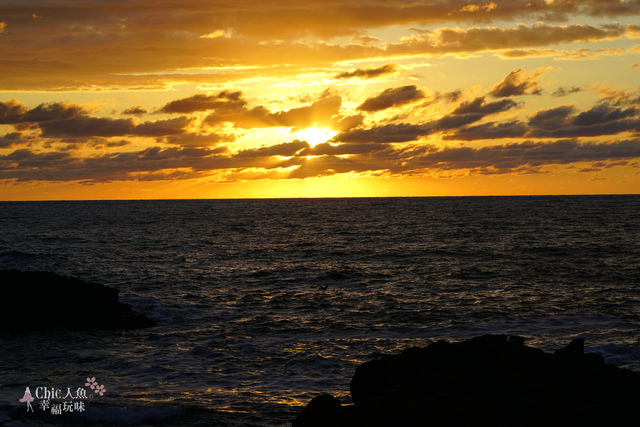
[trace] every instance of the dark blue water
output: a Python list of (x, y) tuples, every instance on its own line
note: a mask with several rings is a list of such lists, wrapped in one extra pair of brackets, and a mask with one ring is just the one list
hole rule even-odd
[[(51, 271), (115, 287), (132, 307), (160, 320), (159, 326), (138, 331), (40, 332), (0, 336), (0, 425), (24, 405), (18, 402), (27, 387), (81, 387), (88, 376), (96, 378), (108, 391), (87, 401), (79, 421), (166, 425), (287, 425), (313, 396), (326, 391), (348, 402), (349, 382), (358, 363), (414, 345), (424, 345), (441, 338), (457, 340), (488, 333), (520, 334), (528, 338), (527, 343), (551, 351), (580, 336), (586, 339), (587, 350), (602, 353), (608, 362), (640, 371), (640, 196), (571, 196), (563, 197), (504, 197), (51, 202), (0, 202), (0, 268)], [(65, 412), (54, 417), (61, 424), (78, 421)], [(78, 307), (78, 317), (96, 315), (89, 307)]]

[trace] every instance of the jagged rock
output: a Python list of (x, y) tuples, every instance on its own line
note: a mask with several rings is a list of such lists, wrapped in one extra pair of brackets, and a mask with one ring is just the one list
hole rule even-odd
[(156, 321), (133, 311), (130, 306), (118, 301), (118, 290), (99, 284), (91, 283), (72, 277), (65, 277), (49, 272), (23, 272), (15, 270), (0, 270), (0, 330), (11, 331), (20, 331), (58, 329), (64, 328), (69, 329), (130, 329), (147, 327), (155, 325)]
[[(526, 346), (522, 337), (509, 337), (502, 335), (487, 335), (462, 342), (452, 343), (440, 341), (423, 348), (408, 348), (398, 355), (387, 356), (358, 365), (351, 383), (351, 393), (354, 405), (333, 405), (332, 411), (303, 411), (294, 423), (294, 427), (406, 426), (564, 426), (571, 425), (594, 426), (615, 425), (619, 426), (638, 425), (636, 410), (640, 395), (640, 373), (622, 369), (606, 364), (600, 355), (584, 353), (584, 341), (579, 339), (553, 354)], [(315, 414), (331, 412), (334, 418), (329, 422)], [(329, 397), (324, 397), (323, 402), (329, 402)]]

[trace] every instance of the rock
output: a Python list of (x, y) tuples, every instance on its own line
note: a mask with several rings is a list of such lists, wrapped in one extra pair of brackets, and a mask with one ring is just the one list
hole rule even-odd
[(99, 284), (91, 283), (72, 277), (65, 277), (49, 272), (22, 272), (15, 270), (0, 270), (0, 291), (3, 295), (0, 299), (0, 330), (11, 331), (21, 331), (59, 329), (131, 329), (147, 327), (155, 325), (156, 321), (133, 311), (130, 306), (118, 301), (118, 290)]
[(328, 425), (334, 426), (341, 414), (342, 406), (339, 399), (327, 394), (323, 394), (313, 398), (302, 412), (293, 423), (293, 427), (303, 426), (312, 427), (320, 427)]
[[(334, 409), (331, 413), (336, 415), (330, 422), (314, 414), (328, 411), (303, 411), (294, 423), (294, 427), (353, 426), (496, 426), (637, 425), (636, 407), (640, 397), (640, 373), (622, 369), (606, 364), (600, 355), (584, 353), (584, 340), (575, 340), (565, 348), (551, 354), (525, 345), (523, 337), (509, 337), (502, 335), (487, 335), (461, 342), (453, 343), (440, 341), (425, 347), (408, 348), (401, 353), (366, 362), (358, 366), (351, 382), (352, 405), (341, 405), (339, 410)], [(329, 402), (329, 397), (324, 397), (322, 401)]]
[(554, 352), (554, 355), (561, 357), (572, 358), (570, 359), (580, 358), (584, 353), (584, 339), (578, 338), (580, 339), (575, 339), (570, 342), (565, 348), (559, 349)]

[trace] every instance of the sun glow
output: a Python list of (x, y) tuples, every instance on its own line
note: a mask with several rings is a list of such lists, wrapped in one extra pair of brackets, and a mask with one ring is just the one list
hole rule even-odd
[(296, 137), (298, 139), (308, 142), (312, 146), (314, 146), (328, 141), (339, 132), (330, 129), (314, 127), (310, 127), (293, 133)]
[(63, 1), (31, 0), (27, 6), (0, 0), (0, 58), (22, 58), (25, 52), (39, 52), (35, 60), (0, 61), (0, 201), (23, 200), (288, 197), (423, 196), (638, 193), (640, 154), (638, 89), (640, 4), (626, 0), (597, 0), (578, 2), (538, 0), (535, 15), (526, 7), (511, 7), (508, 0), (437, 1), (434, 6), (406, 9), (405, 2), (330, 2), (315, 0), (297, 1), (295, 7), (272, 0), (233, 2), (138, 2), (135, 10), (121, 2), (86, 0), (90, 7), (69, 15)]

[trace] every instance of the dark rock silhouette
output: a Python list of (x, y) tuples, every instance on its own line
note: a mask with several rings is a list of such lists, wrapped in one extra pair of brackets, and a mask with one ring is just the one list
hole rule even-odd
[(640, 401), (640, 373), (605, 364), (601, 355), (584, 353), (584, 341), (580, 338), (552, 354), (525, 345), (522, 337), (499, 335), (487, 335), (461, 342), (453, 343), (440, 341), (423, 348), (408, 348), (398, 355), (385, 356), (358, 366), (351, 382), (352, 405), (341, 405), (337, 399), (329, 395), (315, 397), (293, 422), (293, 427), (460, 426), (637, 426), (640, 422), (637, 408)]
[(294, 426), (300, 426), (317, 427), (338, 425), (340, 421), (344, 416), (343, 412), (344, 408), (338, 399), (328, 394), (323, 394), (312, 399), (307, 406), (297, 418), (294, 422)]
[(156, 321), (133, 311), (129, 305), (118, 301), (118, 290), (99, 284), (91, 283), (72, 277), (65, 277), (49, 272), (23, 272), (15, 270), (0, 270), (0, 330), (11, 331), (23, 331), (57, 329), (131, 329), (147, 327), (155, 325)]

